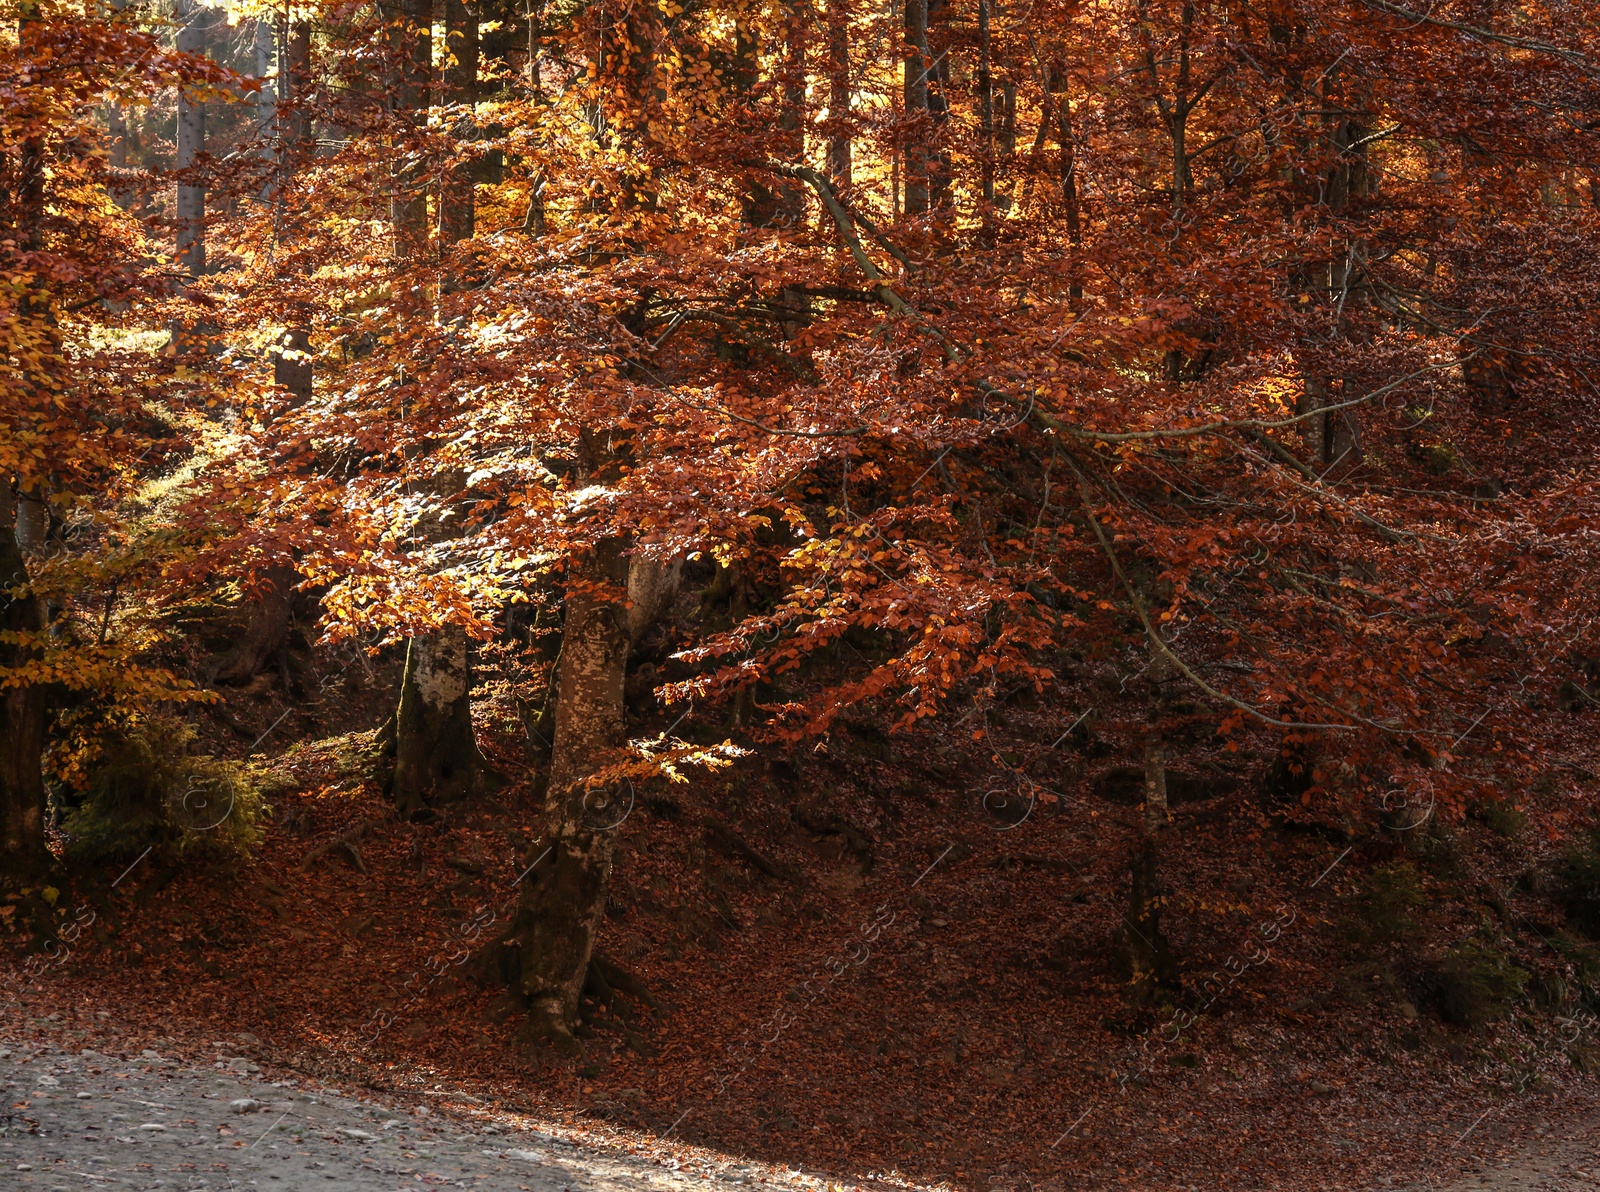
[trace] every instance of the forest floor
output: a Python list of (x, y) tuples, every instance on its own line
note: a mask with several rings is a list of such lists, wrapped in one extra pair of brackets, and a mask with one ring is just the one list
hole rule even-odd
[[(852, 1188), (935, 1187), (1001, 1192), (1083, 1189), (1600, 1189), (1592, 1123), (1600, 1120), (1593, 1040), (1576, 1042), (1531, 1001), (1474, 1030), (1449, 1026), (1352, 945), (1343, 929), (1366, 870), (1396, 855), (1416, 856), (1443, 888), (1499, 890), (1503, 930), (1524, 941), (1531, 968), (1549, 928), (1515, 886), (1543, 843), (1486, 834), (1469, 824), (1424, 850), (1378, 838), (1352, 845), (1275, 824), (1226, 783), (1180, 802), (1165, 865), (1175, 895), (1164, 924), (1196, 990), (1210, 971), (1222, 984), (1181, 1034), (1164, 1011), (1132, 1011), (1111, 962), (1134, 813), (1106, 783), (1080, 782), (1072, 798), (1019, 803), (961, 761), (836, 741), (798, 766), (755, 761), (734, 778), (638, 792), (619, 804), (617, 860), (601, 947), (654, 991), (659, 1009), (624, 1000), (594, 1020), (576, 1057), (519, 1041), (520, 1009), (508, 995), (470, 979), (472, 958), (514, 909), (538, 811), (523, 782), (426, 825), (400, 822), (362, 769), (360, 737), (290, 752), (264, 840), (249, 858), (207, 865), (141, 859), (60, 894), (60, 908), (88, 929), (13, 992), (0, 1031), (14, 1041), (119, 1057), (96, 1077), (142, 1088), (168, 1069), (139, 1070), (147, 1049), (196, 1073), (186, 1131), (245, 1128), (217, 1112), (243, 1085), (209, 1086), (215, 1062), (238, 1060), (287, 1085), (253, 1094), (266, 1105), (338, 1087), (325, 1113), (372, 1134), (377, 1104), (401, 1120), (424, 1104), (467, 1112), (433, 1150), (476, 1187), (519, 1187), (483, 1127), (534, 1129), (689, 1169)], [(1479, 929), (1485, 910), (1466, 895), (1433, 906), (1430, 930), (1449, 940)], [(13, 1116), (65, 1111), (66, 1091), (45, 1105), (16, 1089)], [(321, 1142), (295, 1162), (332, 1162), (361, 1148)], [(398, 1146), (373, 1141), (368, 1158), (402, 1176)], [(123, 1095), (112, 1086), (86, 1085), (84, 1105)], [(415, 1149), (411, 1188), (432, 1172)]]
[[(836, 1175), (771, 1165), (710, 1150), (670, 1145), (649, 1134), (542, 1120), (485, 1105), (474, 1096), (439, 1087), (423, 1098), (350, 1092), (267, 1070), (247, 1058), (254, 1045), (224, 1040), (120, 1054), (108, 1016), (95, 1015), (100, 1031), (60, 1030), (60, 1018), (0, 1036), (0, 1082), (9, 1108), (0, 1114), (0, 1168), (7, 1188), (61, 1192), (92, 1188), (273, 1189), (289, 1192), (330, 1186), (364, 1192), (455, 1186), (490, 1192), (721, 1192), (763, 1188), (799, 1192), (840, 1192)], [(1538, 1127), (1527, 1146), (1464, 1178), (1440, 1181), (1435, 1173), (1406, 1192), (1572, 1192), (1600, 1187), (1600, 1119), (1562, 1128)], [(1289, 1186), (1308, 1188), (1347, 1186), (1336, 1172), (1304, 1172)], [(1189, 1187), (1252, 1187), (1233, 1180)], [(1085, 1182), (1081, 1187), (1142, 1186), (1119, 1180), (1116, 1185)], [(108, 1051), (75, 1045), (91, 1038)]]

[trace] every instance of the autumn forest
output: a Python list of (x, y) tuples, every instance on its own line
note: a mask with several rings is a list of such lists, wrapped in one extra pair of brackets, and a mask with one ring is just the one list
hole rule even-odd
[(225, 1037), (271, 1074), (412, 1098), (441, 1089), (672, 1163), (733, 1155), (862, 1189), (1445, 1187), (1564, 1122), (1600, 1115), (1600, 401), (1600, 11), (1578, 0), (239, 0), (5, 0), (0, 69), (0, 1039), (198, 1054)]

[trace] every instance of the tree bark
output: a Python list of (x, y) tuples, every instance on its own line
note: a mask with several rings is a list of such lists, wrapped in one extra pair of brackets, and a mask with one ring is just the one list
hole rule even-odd
[[(390, 0), (381, 10), (388, 25), (394, 71), (391, 108), (401, 121), (426, 121), (432, 66), (432, 0)], [(401, 262), (421, 260), (430, 248), (426, 197), (420, 165), (406, 164), (395, 170), (391, 210), (394, 258)]]
[(249, 617), (242, 640), (220, 665), (215, 681), (224, 684), (246, 684), (279, 656), (285, 646), (291, 619), (292, 592), (296, 574), (294, 567), (279, 565), (268, 569), (263, 577), (263, 588), (260, 598), (251, 604)]
[(1168, 809), (1164, 728), (1168, 687), (1177, 673), (1165, 653), (1152, 644), (1149, 668), (1144, 747), (1144, 798), (1141, 834), (1130, 862), (1130, 899), (1123, 934), (1130, 965), (1130, 990), (1135, 1002), (1149, 1002), (1161, 988), (1170, 986), (1176, 977), (1176, 965), (1159, 923), (1164, 900), (1160, 872), (1161, 839), (1167, 827)]
[[(176, 233), (178, 259), (191, 276), (198, 277), (205, 272), (205, 190), (196, 173), (199, 156), (205, 152), (205, 105), (193, 99), (186, 88), (180, 88), (178, 96), (176, 167), (183, 179), (177, 188)], [(205, 54), (209, 10), (195, 0), (178, 0), (176, 14), (181, 24), (175, 45), (179, 52), (197, 55)]]
[(299, 406), (313, 395), (314, 372), (308, 328), (299, 327), (286, 330), (270, 351), (274, 372), (273, 383), (287, 390), (295, 406)]
[(677, 568), (622, 555), (622, 542), (603, 543), (585, 584), (568, 595), (564, 638), (559, 659), (557, 713), (543, 831), (527, 861), (534, 867), (523, 883), (521, 904), (505, 943), (517, 950), (518, 990), (529, 1002), (531, 1034), (569, 1048), (602, 917), (614, 846), (614, 831), (627, 811), (616, 791), (586, 785), (591, 774), (620, 758), (625, 726), (624, 685), (631, 648), (658, 618), (676, 591)]
[(1067, 72), (1064, 63), (1059, 72), (1060, 96), (1056, 106), (1058, 138), (1061, 154), (1060, 171), (1062, 196), (1069, 244), (1073, 253), (1069, 286), (1069, 298), (1074, 301), (1080, 300), (1083, 294), (1078, 255), (1082, 242), (1081, 212), (1077, 182), (1077, 145), (1069, 100)]
[[(446, 97), (450, 102), (467, 106), (455, 125), (455, 135), (462, 140), (470, 140), (476, 133), (471, 106), (477, 98), (480, 45), (477, 12), (461, 0), (443, 0), (446, 46), (443, 79)], [(473, 237), (475, 230), (475, 161), (465, 161), (452, 168), (446, 177), (440, 198), (440, 240), (442, 245), (455, 243)]]
[(844, 0), (829, 0), (827, 12), (827, 59), (829, 90), (829, 122), (832, 127), (828, 135), (828, 173), (836, 190), (848, 190), (852, 179), (852, 146), (849, 125), (853, 97), (849, 73), (849, 9)]
[(286, 101), (292, 101), (292, 108), (284, 124), (285, 156), (290, 159), (309, 148), (312, 140), (312, 123), (306, 107), (310, 92), (311, 50), (311, 23), (306, 20), (296, 20), (289, 25), (286, 41), (285, 58), (280, 75), (278, 105), (281, 110)]
[[(42, 770), (49, 705), (47, 688), (27, 681), (0, 685), (0, 874), (23, 880), (42, 871), (50, 861), (44, 834), (46, 795)], [(15, 533), (16, 512), (8, 481), (0, 486), (0, 634), (41, 634), (45, 626), (41, 604), (30, 588), (26, 563)], [(0, 639), (0, 672), (23, 667), (38, 656), (36, 647)]]
[(395, 716), (395, 764), (393, 787), (396, 809), (404, 818), (418, 817), (435, 807), (465, 798), (483, 789), (490, 770), (477, 745), (472, 725), (470, 693), (473, 681), (469, 639), (464, 628), (452, 625), (410, 640), (399, 703)]
[(989, 221), (991, 213), (988, 209), (995, 202), (995, 140), (994, 101), (991, 67), (991, 0), (979, 0), (978, 19), (979, 55), (976, 86), (979, 113), (981, 192), (986, 208), (984, 219)]
[(928, 80), (932, 64), (928, 40), (928, 15), (927, 0), (904, 0), (903, 31), (908, 48), (904, 64), (903, 89), (904, 117), (907, 128), (905, 155), (904, 210), (907, 215), (918, 215), (928, 212), (930, 201), (928, 136), (929, 90)]

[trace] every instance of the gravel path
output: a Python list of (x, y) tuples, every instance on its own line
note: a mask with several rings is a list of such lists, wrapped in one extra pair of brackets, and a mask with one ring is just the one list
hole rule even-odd
[(1586, 1126), (1546, 1132), (1527, 1145), (1516, 1156), (1486, 1164), (1483, 1169), (1454, 1183), (1415, 1185), (1410, 1192), (1593, 1192), (1600, 1189), (1600, 1122), (1591, 1122)]
[[(664, 1159), (571, 1137), (571, 1128), (547, 1124), (538, 1129), (511, 1117), (432, 1110), (413, 1095), (385, 1103), (291, 1079), (272, 1080), (237, 1047), (219, 1046), (210, 1071), (148, 1049), (131, 1055), (69, 1049), (37, 1039), (0, 1039), (0, 1189), (75, 1192), (88, 1189), (257, 1190), (343, 1189), (366, 1192), (462, 1187), (494, 1192), (759, 1192), (829, 1192), (825, 1177), (714, 1156)], [(1600, 1126), (1599, 1121), (1538, 1136), (1515, 1157), (1492, 1163), (1461, 1181), (1414, 1184), (1408, 1192), (1600, 1192)]]
[(551, 1132), (447, 1116), (420, 1106), (399, 1110), (333, 1090), (267, 1080), (247, 1057), (221, 1055), (213, 1071), (182, 1066), (151, 1050), (132, 1056), (64, 1051), (36, 1041), (0, 1042), (0, 1080), (4, 1085), (4, 1108), (0, 1110), (0, 1188), (9, 1190), (160, 1189), (341, 1189), (370, 1192), (452, 1186), (506, 1192), (657, 1192), (680, 1189), (725, 1189), (767, 1182), (757, 1168), (729, 1161), (672, 1167), (638, 1155), (578, 1145)]

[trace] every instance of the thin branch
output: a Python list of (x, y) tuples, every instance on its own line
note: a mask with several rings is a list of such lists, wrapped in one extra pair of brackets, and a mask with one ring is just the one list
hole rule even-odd
[(1080, 495), (1087, 519), (1107, 557), (1112, 569), (1128, 596), (1145, 632), (1151, 650), (1167, 659), (1186, 678), (1203, 692), (1273, 727), (1317, 731), (1357, 731), (1353, 725), (1326, 724), (1285, 721), (1272, 717), (1253, 706), (1213, 687), (1198, 675), (1167, 645), (1151, 622), (1144, 602), (1123, 569), (1112, 545), (1095, 515), (1087, 478), (1069, 454), (1063, 457), (1078, 478)]
[(1451, 21), (1417, 12), (1386, 0), (1361, 0), (1369, 7), (1418, 24), (1425, 24), (1457, 31), (1478, 39), (1497, 43), (1516, 48), (1550, 55), (1589, 71), (1595, 70), (1586, 55), (1542, 41), (1502, 34), (1477, 26)]

